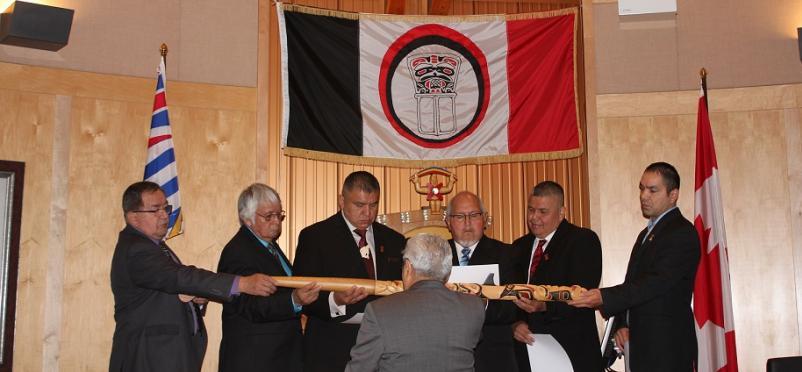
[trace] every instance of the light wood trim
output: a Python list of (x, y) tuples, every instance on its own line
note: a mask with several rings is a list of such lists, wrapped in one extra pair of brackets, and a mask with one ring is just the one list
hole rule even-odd
[[(155, 70), (158, 60), (154, 58), (154, 78), (143, 78), (109, 75), (94, 73), (38, 67), (0, 62), (0, 86), (4, 89), (46, 94), (88, 98), (95, 98), (152, 104), (155, 90)], [(254, 88), (225, 86), (170, 81), (169, 69), (167, 73), (168, 106), (182, 106), (209, 109), (248, 111), (255, 111), (256, 93)]]

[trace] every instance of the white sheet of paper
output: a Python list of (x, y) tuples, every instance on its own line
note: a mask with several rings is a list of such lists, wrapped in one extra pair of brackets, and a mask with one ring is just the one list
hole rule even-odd
[(499, 268), (498, 264), (489, 264), (485, 265), (453, 266), (448, 283), (467, 283), (484, 284), (490, 274), (492, 276), (492, 281), (494, 285), (499, 285)]
[(342, 323), (347, 324), (361, 324), (362, 318), (363, 320), (364, 313), (357, 313), (350, 318), (342, 322)]
[(535, 342), (531, 345), (527, 345), (527, 348), (531, 371), (534, 372), (574, 372), (570, 360), (562, 347), (551, 335), (545, 334), (534, 334)]

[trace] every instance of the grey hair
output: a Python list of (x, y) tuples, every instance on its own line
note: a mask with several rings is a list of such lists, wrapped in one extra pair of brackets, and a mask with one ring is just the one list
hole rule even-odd
[(481, 199), (475, 194), (471, 192), (467, 191), (461, 191), (449, 199), (447, 207), (445, 210), (444, 216), (449, 216), (453, 211), (453, 201), (459, 196), (463, 194), (467, 194), (472, 196), (478, 200), (480, 210), (484, 215), (486, 212), (486, 210)]
[(534, 187), (530, 196), (539, 197), (557, 197), (559, 202), (559, 206), (564, 206), (564, 192), (563, 187), (559, 184), (553, 181), (544, 181), (539, 183)]
[(416, 274), (422, 277), (446, 282), (451, 273), (452, 261), (452, 255), (450, 246), (444, 239), (438, 236), (430, 234), (419, 234), (409, 239), (403, 252), (403, 258), (409, 261), (411, 265), (415, 270)]
[(271, 187), (261, 183), (253, 183), (242, 191), (238, 199), (238, 213), (240, 221), (244, 222), (245, 221), (254, 222), (254, 217), (256, 210), (260, 204), (276, 204), (281, 205), (281, 201), (277, 192)]

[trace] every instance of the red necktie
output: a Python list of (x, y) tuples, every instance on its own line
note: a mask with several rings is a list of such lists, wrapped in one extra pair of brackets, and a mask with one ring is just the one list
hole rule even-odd
[[(367, 257), (362, 256), (363, 263), (370, 279), (376, 279), (373, 260), (371, 252), (368, 247)], [(353, 231), (361, 237), (358, 243), (358, 247), (360, 250), (368, 245), (367, 241), (366, 236), (367, 231), (362, 229), (356, 229)]]
[(538, 267), (543, 255), (543, 247), (547, 241), (544, 239), (539, 240), (534, 253), (531, 263), (529, 271), (529, 279), (530, 283), (533, 278), (537, 268)]

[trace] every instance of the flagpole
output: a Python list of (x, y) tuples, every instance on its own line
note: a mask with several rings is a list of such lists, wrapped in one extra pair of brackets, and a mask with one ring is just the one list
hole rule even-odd
[(167, 61), (168, 46), (164, 43), (162, 43), (160, 47), (160, 54), (164, 60), (166, 67)]
[(707, 72), (705, 68), (701, 68), (700, 72), (700, 76), (702, 85), (702, 89), (705, 102), (705, 106), (709, 112), (709, 108), (707, 96), (707, 84), (706, 82)]

